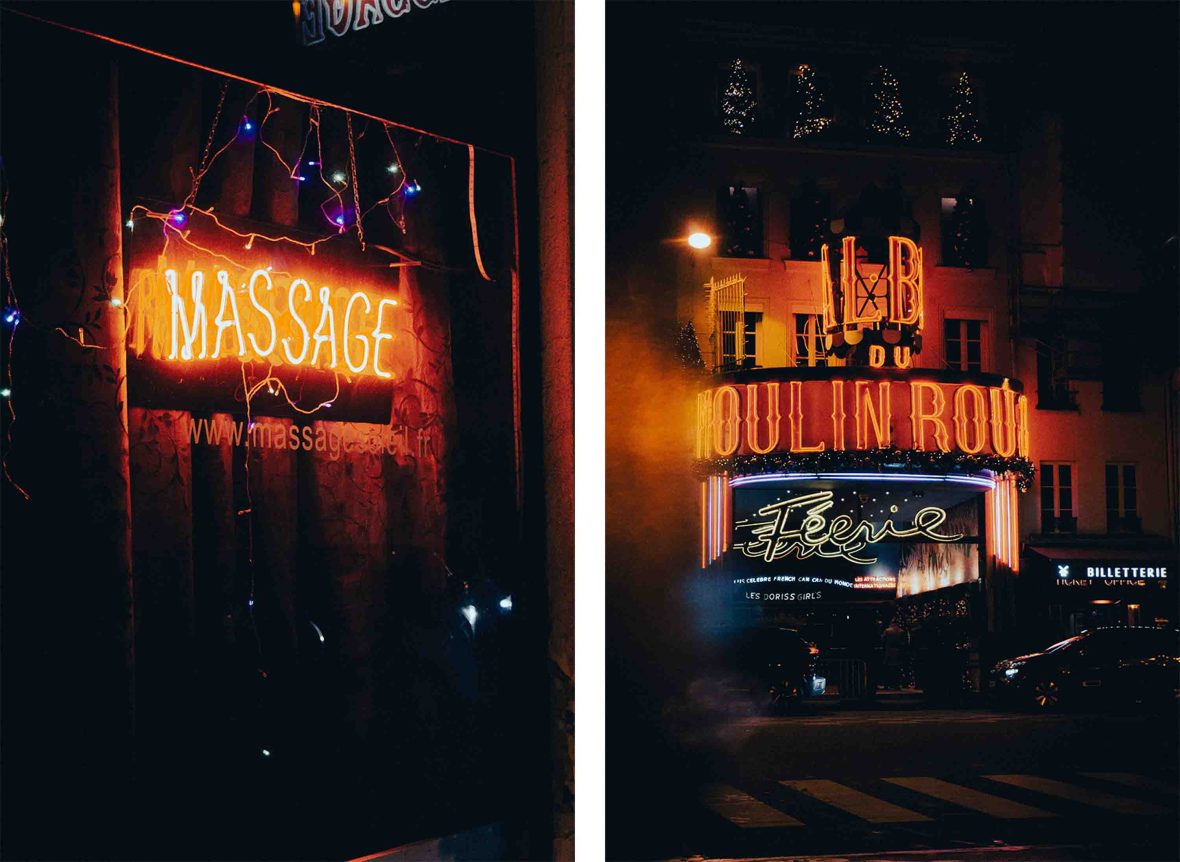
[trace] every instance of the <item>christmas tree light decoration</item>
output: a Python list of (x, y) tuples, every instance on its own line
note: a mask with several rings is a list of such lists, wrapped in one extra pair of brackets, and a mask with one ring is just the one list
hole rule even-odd
[(332, 175), (332, 181), (339, 184), (344, 184), (346, 181), (346, 175), (341, 171), (335, 171)]
[(172, 222), (177, 225), (184, 225), (187, 220), (187, 215), (182, 211), (178, 210), (174, 210), (169, 213), (169, 217)]
[(125, 225), (128, 229), (134, 230), (135, 225), (133, 219), (128, 219)]
[(691, 321), (684, 324), (677, 335), (675, 346), (677, 358), (682, 368), (691, 372), (704, 372), (706, 368), (701, 352), (694, 325)]
[(903, 108), (900, 96), (898, 79), (886, 68), (882, 67), (872, 93), (873, 101), (870, 129), (879, 136), (886, 138), (908, 139), (911, 133), (905, 122)]
[(11, 308), (5, 308), (3, 314), (5, 323), (14, 324), (18, 323), (20, 319), (20, 313), (18, 309), (9, 307)]
[(11, 398), (12, 392), (11, 388), (5, 387), (0, 388), (0, 398), (7, 399)]
[(387, 171), (391, 174), (397, 174), (400, 170), (400, 166), (396, 163), (392, 163), (387, 167)]
[(831, 124), (832, 118), (826, 114), (825, 98), (816, 83), (814, 70), (807, 64), (800, 64), (796, 70), (796, 94), (799, 107), (792, 137), (798, 140), (820, 132)]
[(122, 308), (123, 304), (122, 300), (118, 298), (112, 298), (110, 301), (110, 305), (115, 308)]
[(725, 130), (732, 134), (745, 134), (753, 123), (757, 104), (751, 75), (743, 65), (741, 59), (735, 59), (731, 64), (721, 103), (722, 123)]
[(244, 132), (249, 132), (253, 131), (254, 127), (253, 123), (248, 116), (243, 116), (242, 128)]
[(964, 71), (959, 77), (952, 92), (952, 106), (947, 118), (947, 141), (950, 146), (974, 145), (982, 143), (982, 137), (979, 130), (979, 122), (975, 105), (975, 96), (967, 75)]

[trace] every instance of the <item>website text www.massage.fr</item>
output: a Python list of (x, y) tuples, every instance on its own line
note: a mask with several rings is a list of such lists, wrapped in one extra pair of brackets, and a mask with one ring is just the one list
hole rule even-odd
[(414, 429), (403, 425), (359, 425), (348, 423), (334, 423), (329, 427), (322, 423), (311, 425), (285, 425), (256, 420), (249, 421), (226, 418), (196, 418), (184, 420), (188, 423), (188, 440), (195, 445), (219, 445), (226, 443), (239, 447), (297, 450), (326, 452), (332, 461), (338, 460), (342, 454), (356, 453), (378, 455), (423, 457), (433, 451), (431, 430), (427, 427)]

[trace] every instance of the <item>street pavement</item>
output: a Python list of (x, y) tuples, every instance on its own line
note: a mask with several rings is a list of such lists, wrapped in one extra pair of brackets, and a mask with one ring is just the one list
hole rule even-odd
[(1034, 714), (977, 708), (931, 709), (910, 702), (901, 706), (853, 710), (820, 704), (781, 719), (747, 714), (686, 717), (665, 712), (664, 725), (672, 725), (668, 746), (653, 763), (662, 763), (668, 778), (640, 773), (627, 810), (607, 813), (610, 858), (791, 859), (973, 860), (1180, 859), (1177, 837), (1177, 715), (1134, 713)]

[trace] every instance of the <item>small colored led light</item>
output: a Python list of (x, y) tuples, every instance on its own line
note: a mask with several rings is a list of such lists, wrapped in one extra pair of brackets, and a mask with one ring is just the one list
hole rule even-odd
[(393, 163), (387, 167), (387, 171), (392, 174), (396, 174), (400, 171), (400, 167), (397, 163)]
[(12, 391), (9, 387), (0, 388), (0, 398), (8, 399), (12, 395)]
[(341, 171), (337, 171), (332, 174), (332, 181), (338, 183), (342, 184), (346, 182), (346, 178), (345, 174)]
[(345, 220), (343, 214), (336, 216), (334, 221), (338, 225), (343, 225)]
[(122, 307), (123, 304), (121, 299), (117, 298), (112, 298), (110, 301), (111, 306), (117, 308)]

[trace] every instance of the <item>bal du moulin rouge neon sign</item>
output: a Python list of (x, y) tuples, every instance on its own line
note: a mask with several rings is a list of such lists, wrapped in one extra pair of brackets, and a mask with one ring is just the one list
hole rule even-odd
[[(845, 236), (836, 252), (825, 244), (821, 250), (822, 322), (828, 354), (846, 361), (848, 368), (832, 368), (825, 379), (792, 379), (720, 385), (697, 395), (697, 458), (724, 458), (735, 455), (760, 455), (783, 450), (800, 453), (891, 448), (1028, 458), (1029, 450), (1028, 400), (1005, 379), (999, 385), (924, 379), (919, 371), (899, 378), (898, 373), (912, 368), (913, 357), (921, 351), (924, 295), (921, 249), (907, 237), (888, 236), (885, 265), (868, 264), (855, 236)], [(894, 422), (897, 415), (908, 416), (909, 422)]]

